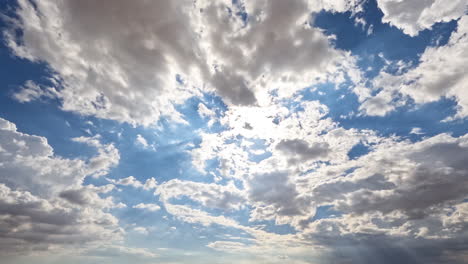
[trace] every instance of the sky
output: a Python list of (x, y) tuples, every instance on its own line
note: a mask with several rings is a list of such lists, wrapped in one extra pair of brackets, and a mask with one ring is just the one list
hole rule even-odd
[(0, 252), (1, 264), (179, 264), (274, 264), (278, 263), (309, 264), (449, 264), (468, 264), (468, 5), (466, 0), (165, 0), (155, 1), (99, 0), (5, 0), (0, 2)]

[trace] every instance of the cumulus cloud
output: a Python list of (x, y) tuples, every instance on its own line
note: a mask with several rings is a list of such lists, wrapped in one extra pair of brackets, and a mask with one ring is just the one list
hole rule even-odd
[(467, 6), (466, 1), (460, 0), (456, 0), (448, 2), (441, 0), (402, 1), (396, 0), (377, 0), (378, 5), (384, 14), (383, 21), (391, 24), (401, 29), (405, 33), (411, 36), (418, 35), (419, 31), (426, 29), (430, 29), (432, 25), (438, 22), (447, 22), (461, 17), (465, 14)]
[[(289, 224), (299, 231), (302, 239), (346, 251), (346, 245), (357, 245), (370, 260), (383, 258), (378, 245), (385, 245), (405, 262), (413, 259), (398, 250), (401, 246), (410, 248), (419, 261), (432, 260), (449, 263), (444, 249), (460, 258), (464, 252), (449, 246), (457, 241), (461, 243), (465, 228), (462, 222), (465, 218), (464, 203), (466, 197), (466, 177), (468, 170), (463, 161), (468, 159), (466, 155), (468, 143), (466, 136), (456, 137), (445, 134), (431, 137), (415, 143), (403, 140), (397, 137), (379, 138), (369, 131), (347, 130), (340, 128), (325, 119), (326, 111), (317, 111), (321, 107), (312, 103), (304, 105), (311, 107), (293, 114), (286, 112), (282, 117), (279, 111), (263, 116), (258, 111), (244, 116), (237, 112), (228, 113), (224, 118), (231, 128), (220, 134), (204, 134), (199, 150), (208, 158), (218, 157), (222, 160), (235, 156), (235, 160), (226, 162), (228, 170), (238, 170), (234, 177), (242, 182), (246, 199), (245, 203), (251, 206), (250, 221), (274, 220), (276, 224)], [(339, 153), (347, 154), (352, 147), (365, 139), (370, 146), (369, 153), (352, 160), (348, 158), (336, 159), (328, 157), (329, 164), (318, 165), (316, 159), (328, 156), (340, 157)], [(271, 156), (259, 162), (251, 161), (246, 153), (251, 146), (246, 139), (240, 139), (239, 135), (264, 142)], [(253, 248), (247, 245), (218, 242), (209, 245), (233, 252), (247, 252)], [(332, 206), (335, 213), (322, 219), (312, 220), (320, 206)], [(356, 261), (353, 256), (345, 252), (341, 261)], [(207, 207), (216, 207), (200, 198), (195, 196), (195, 200)], [(303, 165), (287, 162), (293, 156)], [(319, 144), (313, 144), (319, 140), (329, 143), (326, 148)], [(336, 251), (329, 257), (336, 261), (340, 253)], [(423, 256), (426, 249), (435, 253), (429, 257)], [(246, 122), (252, 124), (252, 128), (247, 130), (244, 126)], [(180, 183), (181, 190), (192, 183)], [(209, 184), (201, 184), (207, 188), (217, 189)], [(236, 139), (238, 144), (226, 143)], [(425, 245), (418, 248), (418, 242)], [(412, 133), (420, 133), (419, 129)]]
[(0, 119), (0, 235), (1, 255), (29, 253), (50, 248), (64, 248), (75, 245), (84, 245), (97, 241), (113, 240), (118, 242), (122, 237), (122, 232), (118, 225), (118, 219), (103, 209), (121, 206), (114, 203), (112, 196), (103, 198), (98, 195), (110, 192), (114, 186), (109, 185), (98, 187), (90, 185), (83, 186), (83, 181), (85, 177), (104, 174), (118, 162), (119, 155), (117, 150), (111, 145), (103, 145), (95, 138), (81, 138), (76, 140), (96, 147), (98, 154), (89, 160), (67, 159), (56, 156), (45, 138), (19, 132), (14, 124), (4, 119)]
[[(312, 191), (312, 198), (317, 205), (331, 204), (342, 215), (318, 220), (308, 224), (305, 233), (318, 240), (333, 247), (344, 247), (344, 245), (333, 244), (332, 240), (338, 236), (344, 237), (343, 243), (357, 243), (363, 246), (363, 250), (370, 250), (368, 254), (379, 254), (378, 250), (366, 243), (387, 243), (389, 248), (394, 250), (403, 245), (427, 261), (450, 263), (442, 251), (447, 250), (458, 256), (464, 249), (451, 248), (450, 244), (460, 240), (465, 236), (466, 228), (460, 226), (459, 219), (464, 219), (464, 213), (467, 184), (466, 177), (468, 169), (465, 163), (468, 143), (466, 135), (458, 138), (443, 134), (413, 144), (408, 142), (395, 143), (390, 147), (384, 144), (373, 152), (352, 162), (355, 169), (351, 172), (345, 173), (346, 177), (336, 177), (314, 184)], [(425, 249), (437, 252), (428, 259), (423, 255)], [(321, 172), (311, 173), (311, 177), (320, 177)]]
[[(102, 144), (100, 136), (71, 139), (96, 149), (97, 154), (87, 160), (62, 158), (55, 155), (45, 138), (18, 132), (14, 124), (0, 118), (0, 233), (2, 250), (18, 252), (39, 247), (74, 245), (123, 239), (117, 219), (106, 210), (126, 206), (113, 200), (110, 194), (115, 185), (153, 191), (162, 205), (141, 202), (131, 207), (154, 212), (162, 208), (178, 220), (207, 227), (215, 225), (242, 231), (251, 237), (241, 241), (213, 241), (206, 246), (220, 251), (255, 254), (278, 255), (281, 263), (289, 253), (305, 256), (314, 243), (338, 249), (330, 262), (356, 262), (356, 257), (347, 257), (347, 245), (358, 245), (358, 251), (367, 257), (388, 247), (386, 254), (398, 254), (405, 257), (401, 262), (417, 263), (422, 261), (402, 252), (401, 247), (430, 249), (445, 248), (430, 256), (440, 261), (449, 252), (465, 251), (453, 245), (465, 242), (467, 214), (466, 204), (468, 136), (455, 137), (443, 134), (414, 143), (395, 137), (381, 138), (372, 130), (345, 128), (330, 118), (328, 107), (316, 101), (307, 101), (296, 93), (305, 87), (328, 81), (338, 84), (346, 80), (363, 81), (350, 54), (333, 48), (323, 32), (311, 26), (315, 12), (322, 10), (358, 13), (364, 1), (179, 1), (70, 1), (36, 1), (18, 0), (19, 6), (5, 33), (7, 43), (16, 56), (30, 60), (46, 62), (52, 73), (49, 86), (27, 81), (12, 97), (22, 103), (43, 98), (59, 98), (63, 110), (139, 125), (152, 125), (162, 116), (170, 116), (174, 121), (184, 122), (174, 106), (193, 96), (214, 92), (229, 106), (221, 115), (207, 104), (200, 103), (195, 110), (210, 126), (218, 120), (224, 131), (198, 131), (201, 143), (189, 151), (196, 170), (213, 178), (216, 183), (211, 183), (174, 179), (159, 183), (153, 178), (142, 180), (132, 176), (119, 179), (107, 179), (111, 184), (99, 187), (83, 184), (85, 178), (106, 176), (119, 162), (120, 154), (113, 144)], [(445, 46), (426, 48), (417, 66), (405, 65), (394, 75), (383, 71), (371, 83), (375, 90), (356, 87), (362, 114), (383, 116), (409, 101), (421, 104), (447, 97), (458, 102), (457, 117), (468, 117), (468, 98), (463, 86), (466, 81), (467, 20), (463, 13), (464, 1), (453, 1), (447, 4), (437, 0), (425, 0), (417, 3), (392, 0), (377, 0), (384, 14), (384, 20), (412, 36), (436, 23), (458, 19), (458, 26)], [(86, 251), (89, 256), (117, 256), (138, 255), (151, 258), (156, 257), (152, 251), (108, 245)], [(266, 232), (254, 224), (270, 220), (277, 224), (289, 224), (298, 233), (282, 235)], [(245, 225), (216, 211), (232, 212), (249, 209), (249, 223)], [(353, 159), (348, 154), (357, 143), (369, 147), (369, 153)], [(134, 143), (144, 148), (155, 148), (139, 133)], [(319, 208), (330, 207), (337, 212), (320, 220)], [(134, 227), (133, 231), (148, 235), (147, 227)], [(196, 204), (197, 208), (182, 204), (188, 199)], [(365, 19), (355, 17), (356, 22), (365, 25)], [(213, 169), (210, 161), (214, 160), (220, 165)], [(464, 257), (457, 252), (455, 262)], [(410, 133), (421, 134), (415, 127)]]
[(85, 176), (99, 176), (105, 174), (114, 166), (118, 163), (120, 155), (118, 151), (112, 144), (104, 145), (99, 142), (97, 137), (93, 138), (88, 138), (84, 137), (71, 139), (72, 140), (90, 145), (97, 149), (98, 154), (88, 160), (72, 159), (66, 159), (54, 156), (53, 149), (47, 142), (47, 138), (22, 133), (17, 130), (14, 124), (4, 119), (0, 119), (0, 154), (2, 162), (0, 168), (0, 180), (8, 186), (17, 189), (25, 190), (44, 196), (52, 196), (66, 188), (80, 187)]
[(305, 140), (297, 139), (293, 139), (289, 140), (282, 140), (276, 145), (276, 149), (281, 151), (291, 156), (289, 162), (293, 163), (308, 160), (318, 159), (322, 157), (326, 157), (329, 151), (329, 147), (328, 143), (324, 142), (316, 143), (309, 145)]
[(85, 1), (32, 1), (20, 0), (16, 11), (17, 17), (10, 19), (10, 29), (4, 32), (9, 46), (15, 55), (34, 61), (45, 61), (55, 73), (53, 77), (55, 87), (43, 88), (28, 82), (14, 97), (19, 101), (26, 102), (37, 98), (54, 96), (61, 99), (63, 110), (136, 124), (149, 125), (165, 115), (177, 121), (184, 122), (173, 105), (181, 103), (192, 95), (213, 91), (222, 96), (226, 102), (237, 105), (267, 104), (270, 99), (269, 93), (278, 89), (280, 97), (289, 96), (299, 89), (328, 78), (325, 74), (336, 72), (345, 54), (330, 47), (327, 37), (320, 31), (310, 26), (311, 13), (322, 9), (333, 10), (355, 9), (358, 1), (320, 4), (299, 0), (286, 3), (279, 1), (232, 2), (228, 1), (184, 1), (176, 3), (169, 1), (147, 2), (105, 1), (98, 4)]

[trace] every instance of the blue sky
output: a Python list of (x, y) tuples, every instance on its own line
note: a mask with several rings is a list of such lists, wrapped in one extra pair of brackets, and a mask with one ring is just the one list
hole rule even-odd
[(35, 263), (266, 263), (466, 263), (468, 252), (468, 148), (468, 73), (468, 7), (464, 1), (331, 0), (255, 1), (59, 1), (13, 0), (0, 2), (0, 67), (0, 255), (6, 264)]

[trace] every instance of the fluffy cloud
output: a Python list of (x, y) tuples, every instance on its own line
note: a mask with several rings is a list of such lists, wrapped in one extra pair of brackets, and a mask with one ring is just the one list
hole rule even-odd
[(271, 92), (277, 90), (281, 97), (289, 96), (299, 89), (328, 78), (325, 74), (337, 72), (346, 54), (330, 47), (328, 40), (321, 31), (310, 26), (311, 13), (321, 9), (336, 10), (354, 8), (358, 4), (341, 1), (331, 4), (320, 4), (299, 0), (286, 3), (279, 1), (232, 2), (228, 1), (184, 1), (176, 3), (169, 1), (147, 2), (105, 1), (98, 4), (88, 1), (33, 1), (20, 0), (16, 18), (10, 19), (11, 29), (4, 32), (9, 46), (17, 56), (31, 60), (46, 62), (55, 73), (51, 78), (52, 87), (42, 87), (28, 82), (14, 97), (21, 102), (27, 102), (44, 96), (60, 98), (63, 110), (136, 124), (148, 125), (155, 122), (163, 114), (183, 122), (173, 105), (201, 92), (213, 91), (222, 96), (225, 101), (237, 105), (268, 104)]
[[(313, 102), (304, 103), (304, 108), (294, 113), (277, 111), (263, 115), (260, 110), (243, 115), (241, 111), (226, 113), (223, 122), (231, 128), (219, 134), (204, 134), (200, 148), (193, 151), (194, 158), (200, 158), (197, 153), (202, 153), (209, 159), (216, 157), (228, 161), (226, 167), (236, 173), (223, 175), (243, 182), (241, 190), (246, 198), (245, 204), (251, 206), (250, 221), (274, 220), (276, 224), (291, 224), (298, 232), (298, 241), (311, 241), (337, 249), (329, 257), (336, 262), (341, 251), (345, 251), (339, 261), (356, 261), (351, 253), (346, 252), (347, 245), (356, 245), (370, 260), (383, 258), (379, 246), (386, 246), (405, 262), (412, 258), (398, 250), (402, 246), (414, 251), (417, 261), (428, 260), (444, 263), (451, 263), (446, 254), (453, 254), (453, 259), (463, 258), (464, 250), (451, 247), (455, 243), (461, 243), (466, 229), (463, 222), (466, 217), (465, 207), (468, 168), (463, 161), (468, 159), (467, 152), (468, 143), (466, 135), (457, 138), (446, 134), (441, 134), (416, 143), (405, 141), (397, 137), (379, 138), (369, 131), (347, 130), (340, 128), (325, 118), (326, 110)], [(272, 155), (260, 161), (253, 161), (246, 155), (253, 146), (249, 140), (259, 140)], [(210, 244), (211, 247), (233, 252), (250, 252), (254, 247), (242, 243), (219, 242)], [(180, 185), (177, 190), (187, 190), (185, 196), (191, 197), (189, 193), (196, 193), (207, 188), (213, 192), (219, 187), (214, 184), (202, 184), (204, 188), (192, 189), (201, 184), (172, 181), (172, 186)], [(360, 142), (366, 144), (371, 152), (351, 161), (346, 155), (352, 146)], [(317, 220), (312, 219), (320, 206), (332, 206), (334, 213)], [(217, 207), (212, 203), (206, 202), (207, 194), (192, 198), (207, 207)], [(433, 251), (432, 255), (423, 257), (425, 250)], [(321, 139), (328, 143), (327, 149), (319, 143)], [(325, 158), (329, 164), (321, 164), (319, 160)], [(177, 191), (177, 197), (184, 195), (182, 191)], [(290, 162), (291, 156), (300, 162)], [(252, 124), (247, 129), (245, 123)], [(245, 228), (232, 224), (237, 228)], [(332, 158), (327, 157), (332, 152)]]
[[(415, 263), (425, 260), (425, 263), (451, 263), (445, 254), (451, 254), (461, 257), (467, 248), (450, 246), (455, 243), (461, 243), (467, 231), (462, 222), (465, 216), (467, 180), (468, 168), (464, 162), (467, 158), (468, 139), (467, 135), (457, 138), (442, 134), (413, 144), (405, 141), (379, 146), (371, 153), (355, 161), (351, 161), (349, 165), (333, 171), (334, 175), (327, 180), (323, 179), (324, 175), (330, 172), (330, 168), (311, 173), (308, 178), (322, 178), (319, 182), (313, 182), (311, 193), (313, 202), (318, 205), (333, 205), (340, 215), (314, 221), (308, 224), (304, 233), (311, 239), (346, 252), (346, 245), (354, 244), (362, 246), (362, 250), (376, 258), (382, 257), (378, 249), (378, 244), (385, 245), (405, 261), (409, 261), (410, 257), (398, 252), (398, 248), (403, 246), (414, 252), (413, 257), (418, 258)], [(424, 256), (425, 250), (432, 251), (433, 255)], [(333, 242), (339, 235), (341, 244)], [(350, 259), (355, 258), (349, 253), (345, 253)], [(354, 169), (349, 173), (349, 167)]]
[[(344, 130), (326, 116), (329, 109), (315, 101), (304, 101), (299, 103), (297, 109), (288, 109), (280, 104), (252, 109), (248, 107), (233, 107), (227, 111), (221, 121), (228, 129), (220, 133), (202, 133), (202, 141), (199, 147), (191, 150), (194, 166), (204, 173), (207, 160), (218, 159), (219, 165), (215, 170), (209, 169), (215, 180), (222, 178), (238, 181), (242, 187), (234, 197), (231, 192), (227, 197), (223, 186), (215, 184), (205, 184), (175, 180), (169, 181), (171, 188), (164, 192), (160, 189), (163, 198), (168, 193), (168, 198), (186, 196), (210, 208), (220, 208), (216, 202), (245, 204), (251, 206), (250, 221), (272, 220), (279, 224), (290, 224), (295, 226), (315, 215), (315, 208), (313, 200), (310, 196), (310, 188), (304, 184), (305, 178), (300, 176), (309, 171), (323, 167), (325, 163), (338, 164), (349, 161), (348, 153), (353, 146), (361, 142), (365, 144), (374, 144), (382, 141), (372, 131)], [(251, 158), (260, 150), (271, 155), (257, 162)], [(231, 205), (227, 207), (239, 209), (238, 205), (234, 207)], [(223, 197), (217, 200), (212, 197)]]
[(45, 138), (19, 132), (14, 124), (0, 118), (0, 220), (1, 254), (4, 255), (63, 248), (75, 245), (86, 245), (98, 241), (119, 241), (122, 237), (122, 232), (118, 225), (118, 220), (105, 209), (123, 206), (114, 203), (112, 197), (102, 198), (99, 194), (108, 193), (114, 187), (110, 185), (98, 187), (90, 185), (82, 186), (85, 177), (105, 174), (111, 167), (116, 165), (119, 159), (119, 152), (111, 145), (103, 145), (95, 138), (79, 138), (75, 140), (97, 147), (98, 154), (88, 160), (67, 159), (56, 156)]
[(324, 158), (328, 155), (329, 147), (328, 143), (324, 142), (318, 143), (314, 143), (313, 145), (309, 145), (306, 141), (298, 139), (293, 139), (289, 140), (282, 140), (276, 145), (276, 149), (281, 151), (292, 156), (292, 158), (288, 161), (291, 163), (299, 162), (309, 160), (318, 159), (322, 157)]
[[(238, 241), (214, 241), (206, 245), (216, 250), (256, 255), (281, 255), (278, 262), (283, 262), (287, 255), (306, 256), (315, 243), (337, 249), (331, 262), (357, 262), (355, 257), (345, 258), (347, 246), (352, 245), (375, 263), (374, 253), (388, 247), (386, 254), (401, 254), (401, 247), (408, 247), (419, 255), (434, 248), (447, 249), (433, 253), (437, 260), (455, 251), (454, 258), (462, 259), (465, 248), (453, 246), (465, 242), (467, 214), (466, 204), (468, 136), (455, 137), (444, 134), (413, 143), (395, 137), (381, 138), (373, 131), (343, 128), (329, 117), (327, 107), (316, 101), (306, 101), (296, 93), (307, 86), (327, 81), (338, 84), (347, 79), (362, 81), (353, 64), (356, 60), (345, 52), (330, 47), (328, 38), (319, 30), (312, 27), (313, 13), (322, 10), (359, 12), (362, 1), (180, 1), (100, 1), (33, 1), (19, 0), (18, 17), (11, 20), (11, 28), (5, 32), (7, 43), (17, 56), (31, 60), (46, 62), (53, 72), (49, 86), (27, 81), (13, 97), (23, 103), (42, 98), (59, 98), (64, 110), (139, 125), (151, 125), (163, 115), (183, 123), (174, 106), (201, 92), (215, 92), (229, 107), (221, 114), (201, 103), (196, 107), (201, 118), (209, 120), (208, 128), (217, 120), (225, 130), (218, 132), (200, 132), (201, 144), (190, 150), (194, 167), (217, 183), (208, 183), (174, 179), (158, 184), (154, 178), (142, 181), (132, 176), (120, 179), (107, 179), (112, 184), (99, 187), (83, 184), (85, 177), (106, 175), (119, 162), (119, 151), (111, 144), (102, 144), (99, 137), (81, 137), (72, 140), (97, 148), (97, 155), (87, 160), (62, 158), (55, 155), (45, 138), (19, 133), (12, 123), (0, 119), (0, 230), (2, 249), (16, 252), (106, 241), (118, 241), (123, 237), (117, 219), (106, 210), (126, 206), (116, 203), (109, 194), (116, 184), (155, 192), (166, 212), (179, 220), (205, 227), (216, 225), (245, 232), (249, 237)], [(396, 75), (383, 72), (371, 83), (378, 93), (358, 86), (361, 113), (382, 116), (411, 100), (420, 105), (448, 96), (458, 102), (458, 117), (468, 117), (468, 100), (462, 84), (466, 83), (467, 20), (461, 12), (462, 0), (447, 4), (434, 0), (417, 3), (378, 0), (387, 21), (412, 36), (438, 22), (459, 18), (458, 27), (445, 46), (427, 48), (416, 67), (405, 65)], [(150, 258), (157, 257), (151, 251), (107, 245), (87, 251), (90, 256), (142, 255)], [(270, 220), (276, 224), (290, 224), (298, 234), (277, 235), (252, 226)], [(249, 223), (244, 225), (218, 211), (230, 212), (249, 209)], [(369, 153), (352, 160), (347, 154), (357, 143), (369, 147)], [(158, 204), (140, 203), (131, 207), (155, 212), (161, 209)], [(134, 142), (145, 148), (153, 147), (139, 134)], [(325, 206), (337, 211), (321, 217), (320, 211)], [(196, 203), (198, 209), (182, 204), (187, 198)], [(408, 257), (399, 262), (418, 263), (422, 260)], [(146, 227), (134, 227), (133, 231), (148, 234)], [(220, 166), (211, 167), (214, 159)]]
[(467, 5), (465, 0), (456, 0), (448, 2), (441, 0), (402, 1), (396, 0), (377, 0), (378, 5), (384, 14), (383, 21), (391, 24), (401, 29), (407, 34), (411, 36), (415, 36), (422, 30), (431, 28), (434, 23), (441, 22), (446, 22), (459, 18), (465, 14)]

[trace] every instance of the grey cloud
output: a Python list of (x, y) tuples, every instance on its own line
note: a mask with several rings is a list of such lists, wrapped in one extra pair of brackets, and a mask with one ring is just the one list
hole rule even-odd
[(275, 215), (282, 216), (290, 216), (299, 215), (302, 213), (304, 202), (296, 188), (296, 186), (290, 181), (288, 172), (271, 172), (273, 173), (258, 174), (254, 175), (246, 181), (249, 199), (257, 209), (255, 211), (261, 215), (265, 208), (266, 207), (273, 207)]
[(92, 197), (94, 193), (90, 192), (87, 190), (83, 188), (84, 189), (78, 189), (66, 190), (59, 193), (59, 197), (64, 199), (71, 203), (77, 204), (80, 205), (86, 205), (91, 203), (94, 197)]
[(387, 178), (398, 177), (400, 180), (393, 180), (396, 185), (387, 192), (378, 192), (386, 188), (381, 188), (377, 190), (366, 189), (365, 184), (362, 189), (348, 196), (349, 201), (339, 204), (338, 208), (356, 213), (376, 210), (384, 213), (388, 213), (398, 209), (411, 217), (423, 217), (435, 210), (440, 210), (441, 206), (465, 199), (468, 186), (468, 166), (466, 162), (468, 159), (468, 148), (466, 145), (466, 138), (461, 139), (449, 139), (448, 142), (436, 142), (425, 145), (420, 149), (406, 154), (410, 160), (418, 164), (409, 169), (399, 168), (397, 164), (391, 163), (387, 165), (380, 163), (381, 169), (386, 170), (394, 175)]
[(276, 145), (276, 149), (281, 151), (291, 156), (290, 163), (300, 162), (303, 161), (314, 160), (322, 158), (326, 158), (330, 151), (328, 143), (324, 142), (317, 143), (317, 141), (311, 145), (306, 141), (301, 139), (290, 139), (286, 140), (282, 140)]
[(0, 242), (5, 243), (10, 241), (15, 242), (10, 245), (4, 245), (0, 251), (0, 255), (17, 254), (20, 252), (28, 252), (32, 247), (43, 246), (45, 250), (50, 246), (78, 244), (105, 239), (117, 239), (121, 236), (116, 225), (116, 220), (112, 215), (100, 212), (92, 209), (87, 213), (78, 209), (62, 207), (59, 203), (53, 201), (51, 202), (32, 195), (28, 192), (14, 191), (0, 183), (0, 214), (2, 217), (0, 221)]
[(417, 241), (440, 243), (440, 249), (444, 248), (444, 243), (459, 240), (468, 230), (462, 223), (466, 220), (466, 203), (468, 184), (468, 167), (466, 163), (468, 159), (468, 135), (457, 138), (442, 134), (416, 143), (401, 142), (379, 147), (372, 152), (352, 162), (359, 167), (344, 176), (316, 183), (311, 192), (311, 200), (318, 205), (334, 205), (334, 209), (341, 213), (338, 217), (321, 219), (312, 222), (305, 228), (313, 239), (322, 239), (321, 234), (332, 240), (338, 236), (348, 236), (359, 241), (359, 236), (367, 237), (389, 241), (398, 238), (407, 240), (409, 248), (417, 245)]
[(466, 252), (468, 248), (465, 246), (467, 243), (466, 239), (448, 240), (429, 240), (423, 239), (409, 240), (402, 238), (390, 238), (386, 236), (378, 235), (374, 236), (360, 235), (346, 235), (338, 239), (332, 239), (328, 241), (321, 241), (333, 249), (323, 256), (323, 263), (372, 263), (391, 264), (395, 263), (410, 264), (459, 264), (466, 263)]

